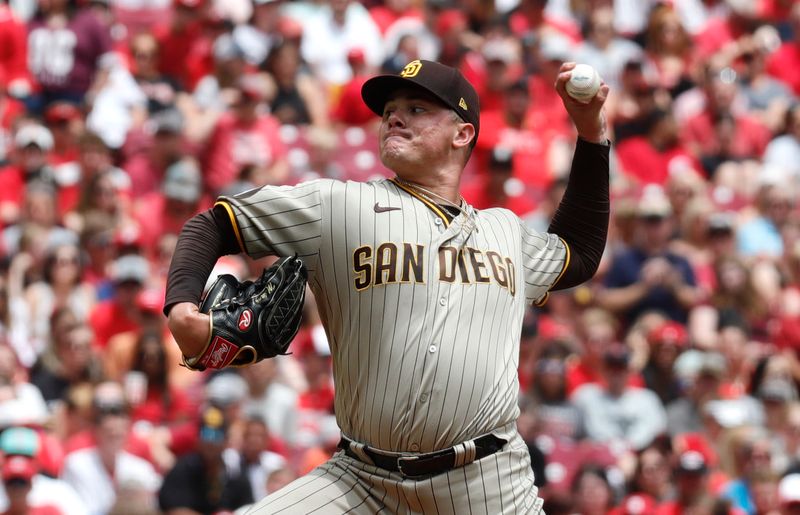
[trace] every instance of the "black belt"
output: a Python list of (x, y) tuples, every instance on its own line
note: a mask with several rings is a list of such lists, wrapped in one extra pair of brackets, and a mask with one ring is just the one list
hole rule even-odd
[[(408, 478), (421, 478), (437, 475), (481, 459), (494, 453), (501, 449), (508, 442), (491, 434), (488, 434), (443, 450), (420, 454), (412, 455), (389, 454), (384, 451), (355, 443), (343, 435), (337, 447), (344, 450), (346, 455), (359, 461), (370, 464), (389, 471), (396, 472)], [(358, 447), (373, 463), (369, 463), (358, 454)]]

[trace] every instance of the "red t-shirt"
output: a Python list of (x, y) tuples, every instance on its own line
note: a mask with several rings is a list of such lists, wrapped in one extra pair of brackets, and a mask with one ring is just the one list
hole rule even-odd
[(154, 191), (140, 198), (135, 208), (135, 215), (139, 228), (139, 238), (143, 247), (149, 249), (155, 249), (160, 238), (167, 234), (173, 234), (178, 235), (188, 218), (212, 206), (208, 197), (203, 197), (192, 212), (180, 217), (170, 214), (167, 210), (167, 200), (160, 191)]
[[(572, 395), (576, 389), (584, 384), (603, 384), (604, 382), (601, 374), (598, 368), (603, 365), (591, 366), (587, 364), (582, 359), (575, 362), (568, 364), (566, 377), (567, 383), (566, 387), (568, 396)], [(627, 383), (627, 387), (634, 387), (645, 388), (645, 383), (640, 373), (630, 373)]]
[(530, 213), (535, 210), (536, 205), (532, 198), (524, 192), (518, 195), (511, 196), (507, 196), (500, 198), (490, 196), (488, 188), (485, 186), (489, 178), (483, 175), (462, 186), (462, 194), (469, 204), (480, 210), (495, 207), (509, 209), (519, 216), (523, 216)]
[(165, 404), (162, 392), (153, 388), (148, 388), (145, 399), (140, 403), (132, 407), (131, 412), (131, 418), (132, 422), (143, 421), (149, 422), (155, 425), (162, 425), (177, 421), (193, 413), (196, 407), (191, 401), (189, 397), (183, 390), (169, 386), (169, 391), (170, 405)]
[(155, 28), (153, 32), (159, 44), (159, 57), (158, 68), (161, 73), (180, 81), (187, 90), (191, 91), (194, 84), (188, 73), (186, 66), (186, 59), (190, 51), (202, 34), (200, 23), (193, 23), (182, 30), (174, 30), (168, 26), (162, 26)]
[(476, 149), (476, 156), (483, 167), (488, 163), (489, 153), (496, 147), (502, 147), (513, 151), (513, 176), (523, 182), (526, 186), (535, 190), (544, 191), (553, 180), (552, 171), (549, 167), (547, 158), (552, 137), (545, 125), (539, 123), (534, 115), (529, 115), (521, 128), (512, 127), (508, 125), (502, 112), (493, 111), (484, 114), (481, 118), (481, 127)]
[(575, 132), (573, 125), (558, 93), (553, 86), (553, 83), (540, 76), (535, 75), (530, 77), (529, 86), (531, 105), (529, 116), (537, 127), (548, 130), (552, 136), (571, 137)]
[(705, 59), (715, 54), (728, 44), (733, 42), (743, 35), (742, 32), (730, 24), (728, 19), (718, 17), (710, 19), (706, 25), (705, 29), (694, 37), (695, 46), (694, 52), (698, 58)]
[(635, 136), (622, 141), (617, 147), (617, 155), (621, 165), (621, 169), (624, 174), (634, 179), (640, 184), (655, 184), (664, 185), (666, 180), (669, 176), (670, 167), (676, 165), (682, 160), (688, 165), (699, 169), (695, 159), (684, 147), (677, 145), (667, 150), (660, 151), (653, 146), (645, 136)]
[(25, 188), (24, 173), (22, 169), (16, 166), (7, 166), (0, 169), (0, 204), (9, 204), (19, 207), (22, 203)]
[(766, 70), (769, 74), (785, 83), (796, 95), (800, 95), (800, 42), (786, 42), (768, 57), (766, 65)]
[(111, 299), (97, 304), (90, 313), (89, 322), (95, 334), (95, 343), (101, 350), (107, 346), (109, 339), (115, 335), (130, 331), (135, 331), (139, 330), (139, 326), (137, 322), (130, 318), (118, 303)]
[(337, 102), (331, 112), (331, 120), (343, 123), (347, 125), (363, 125), (377, 119), (377, 115), (364, 103), (361, 97), (361, 88), (368, 78), (365, 76), (356, 76), (347, 83), (343, 87)]
[(542, 14), (541, 20), (537, 21), (530, 17), (520, 10), (515, 10), (509, 18), (509, 26), (514, 34), (521, 37), (532, 31), (547, 29), (557, 32), (576, 43), (582, 40), (580, 30), (576, 24), (568, 21), (554, 18), (545, 14)]
[[(43, 504), (41, 505), (29, 506), (27, 513), (27, 515), (64, 515), (64, 511), (56, 506), (49, 504)], [(11, 513), (10, 511), (6, 511), (2, 514), (7, 515)]]
[(26, 27), (14, 17), (13, 13), (7, 5), (0, 4), (0, 86), (6, 85), (14, 80), (21, 79), (30, 80), (27, 57), (28, 48)]
[(370, 15), (382, 34), (385, 34), (390, 26), (400, 19), (404, 18), (423, 19), (422, 12), (418, 9), (413, 7), (403, 12), (399, 13), (383, 5), (379, 5), (369, 9), (369, 13)]
[[(740, 116), (735, 118), (735, 126), (732, 143), (730, 146), (733, 157), (742, 158), (757, 158), (761, 157), (772, 136), (770, 130), (759, 121), (748, 116)], [(714, 126), (713, 116), (705, 109), (704, 111), (690, 118), (684, 122), (681, 132), (682, 139), (687, 148), (697, 147), (702, 154), (713, 155), (719, 150), (719, 143)]]
[(232, 114), (227, 113), (219, 119), (208, 144), (204, 170), (206, 188), (213, 192), (219, 192), (237, 179), (241, 168), (246, 165), (254, 165), (262, 167), (269, 167), (277, 160), (286, 157), (287, 150), (279, 135), (279, 125), (276, 119), (270, 115), (263, 115), (249, 125), (244, 124)]

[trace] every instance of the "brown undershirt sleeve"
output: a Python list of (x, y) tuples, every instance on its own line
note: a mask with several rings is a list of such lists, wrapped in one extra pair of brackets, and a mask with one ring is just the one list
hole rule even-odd
[(219, 257), (230, 254), (236, 254), (241, 252), (229, 215), (222, 207), (218, 207), (202, 212), (188, 220), (181, 231), (171, 262), (167, 280), (165, 302), (163, 312), (167, 316), (172, 306), (180, 302), (199, 303), (205, 284)]

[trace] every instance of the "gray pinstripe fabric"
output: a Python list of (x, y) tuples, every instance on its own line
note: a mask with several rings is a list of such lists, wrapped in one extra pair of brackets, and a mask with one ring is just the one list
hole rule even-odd
[[(362, 183), (321, 180), (293, 187), (267, 187), (226, 199), (236, 218), (246, 250), (251, 256), (300, 254), (310, 270), (309, 283), (315, 295), (331, 347), (335, 380), (337, 421), (344, 434), (352, 439), (381, 449), (399, 452), (428, 452), (445, 448), (490, 432), (511, 441), (516, 433), (518, 383), (517, 372), (521, 323), (526, 306), (544, 295), (566, 265), (567, 249), (556, 236), (531, 232), (510, 211), (499, 209), (477, 211), (467, 208), (478, 228), (469, 232), (462, 213), (448, 225), (434, 209), (388, 180)], [(341, 456), (315, 473), (330, 479), (343, 469)], [(364, 499), (355, 483), (347, 501)]]

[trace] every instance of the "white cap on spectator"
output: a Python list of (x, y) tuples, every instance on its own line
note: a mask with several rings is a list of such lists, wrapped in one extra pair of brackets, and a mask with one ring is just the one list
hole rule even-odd
[(514, 63), (518, 58), (517, 48), (511, 41), (504, 39), (490, 39), (483, 45), (482, 50), (483, 57), (487, 62), (498, 61), (508, 64)]
[(31, 124), (21, 127), (17, 132), (14, 140), (16, 148), (23, 148), (29, 145), (37, 145), (41, 150), (48, 151), (52, 149), (54, 144), (52, 133), (44, 126), (37, 124)]
[(202, 179), (200, 170), (196, 163), (189, 159), (182, 159), (171, 165), (167, 168), (162, 188), (163, 195), (168, 198), (188, 203), (194, 203), (200, 199), (202, 192)]
[(234, 403), (241, 402), (246, 398), (248, 391), (248, 387), (247, 383), (238, 373), (232, 372), (225, 372), (217, 375), (210, 380), (207, 384), (205, 390), (207, 400), (215, 406), (224, 407)]
[(779, 484), (779, 497), (781, 504), (785, 503), (800, 502), (800, 473), (791, 473), (782, 478)]
[(571, 44), (566, 37), (558, 35), (549, 35), (542, 38), (539, 48), (539, 52), (542, 58), (546, 60), (565, 61), (570, 59), (573, 51)]
[(134, 254), (129, 254), (121, 257), (116, 260), (113, 265), (113, 279), (118, 283), (131, 281), (143, 284), (146, 282), (150, 272), (150, 267), (147, 259), (142, 256)]

